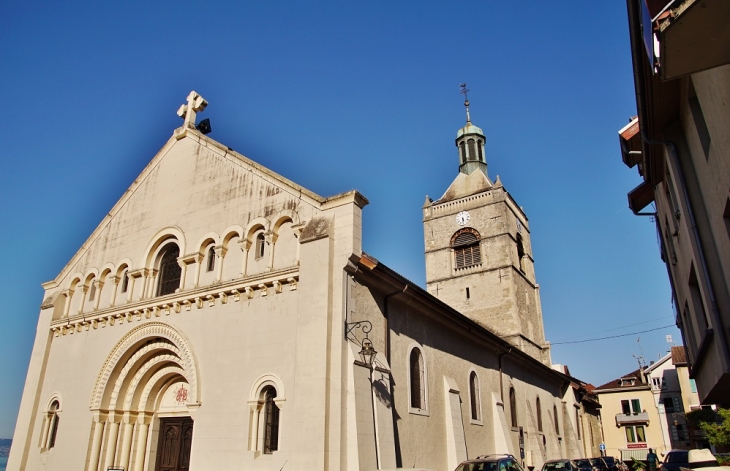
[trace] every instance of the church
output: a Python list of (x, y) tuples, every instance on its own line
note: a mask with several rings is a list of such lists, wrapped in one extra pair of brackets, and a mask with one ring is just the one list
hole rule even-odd
[(539, 467), (548, 459), (586, 456), (598, 443), (587, 443), (579, 381), (551, 366), (550, 345), (546, 342), (527, 217), (499, 180), (488, 177), (484, 132), (469, 118), (457, 133), (458, 173), (439, 200), (427, 198), (423, 207), (426, 289), (417, 286), (362, 249), (362, 211), (369, 201), (356, 190), (323, 198), (206, 136), (210, 126), (196, 120), (208, 103), (193, 91), (177, 113), (184, 120), (54, 280), (42, 284), (45, 292), (7, 470), (161, 471), (206, 470), (368, 470), (418, 467), (451, 471), (463, 460), (490, 453), (513, 453), (525, 467)]

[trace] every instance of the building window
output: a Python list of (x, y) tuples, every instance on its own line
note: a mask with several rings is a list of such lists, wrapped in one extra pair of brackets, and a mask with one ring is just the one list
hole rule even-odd
[(557, 406), (554, 405), (554, 412), (553, 410), (554, 417), (554, 421), (555, 431), (556, 435), (560, 435), (559, 422), (558, 415), (558, 411)]
[(483, 141), (481, 140), (477, 140), (477, 145), (478, 155), (479, 161), (483, 162), (484, 160), (482, 148), (483, 145)]
[(265, 249), (265, 235), (261, 232), (256, 236), (255, 253), (255, 259), (260, 259), (264, 257)]
[(173, 293), (180, 287), (181, 273), (181, 268), (177, 260), (179, 256), (179, 249), (177, 245), (173, 243), (162, 248), (159, 266), (159, 278), (157, 295), (161, 296)]
[(476, 372), (471, 371), (469, 380), (470, 390), (471, 416), (472, 420), (481, 421), (481, 415), (480, 394), (479, 381)]
[(410, 372), (410, 392), (411, 406), (413, 409), (422, 410), (426, 410), (426, 398), (425, 381), (426, 383), (425, 367), (421, 351), (417, 348), (413, 348), (411, 351), (409, 360)]
[(481, 257), (479, 241), (480, 241), (480, 236), (478, 232), (471, 228), (464, 228), (456, 233), (452, 238), (452, 245), (455, 257), (455, 266), (457, 269), (477, 265), (481, 263)]
[(671, 398), (665, 398), (661, 401), (663, 401), (664, 408), (666, 413), (671, 413), (675, 412), (674, 403), (673, 399)]
[(459, 145), (461, 159), (462, 163), (465, 163), (466, 161), (466, 150), (464, 141), (461, 141)]
[(124, 270), (121, 277), (122, 277), (121, 293), (126, 293), (128, 289), (129, 278), (128, 274), (128, 270)]
[(206, 271), (209, 272), (213, 271), (215, 267), (215, 249), (213, 245), (211, 245), (208, 250), (207, 253), (207, 260)]
[(684, 427), (681, 423), (676, 425), (672, 425), (672, 437), (675, 442), (679, 441), (683, 441), (687, 440), (687, 436), (686, 436)]
[(518, 426), (517, 410), (515, 389), (511, 387), (509, 392), (510, 410), (511, 420), (511, 424), (513, 428), (517, 428)]
[(45, 416), (44, 425), (42, 432), (41, 444), (41, 448), (45, 450), (49, 450), (55, 447), (56, 438), (60, 419), (59, 420), (60, 402), (55, 398), (51, 403)]
[(690, 384), (691, 392), (693, 393), (697, 393), (697, 389), (695, 380), (694, 379), (690, 379)]
[(538, 397), (537, 396), (536, 403), (536, 408), (537, 424), (538, 430), (539, 432), (543, 432), (543, 426), (542, 415), (540, 398)]
[(630, 415), (632, 414), (636, 415), (642, 412), (639, 399), (633, 399), (629, 400), (621, 400), (622, 411), (624, 415)]
[(279, 413), (280, 411), (274, 400), (276, 397), (276, 391), (273, 387), (269, 387), (264, 390), (265, 405), (264, 403), (264, 422), (265, 426), (264, 435), (264, 441), (263, 452), (269, 454), (278, 450), (279, 420)]
[(644, 426), (639, 425), (637, 426), (626, 426), (625, 429), (627, 443), (645, 443), (646, 441), (645, 435)]

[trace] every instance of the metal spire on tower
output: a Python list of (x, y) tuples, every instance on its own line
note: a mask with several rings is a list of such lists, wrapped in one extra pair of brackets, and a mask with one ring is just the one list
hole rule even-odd
[(464, 95), (465, 99), (464, 104), (466, 108), (466, 113), (467, 123), (471, 123), (470, 115), (469, 110), (469, 104), (468, 97), (467, 95), (469, 91), (466, 87), (466, 83), (461, 83), (460, 86), (460, 93)]

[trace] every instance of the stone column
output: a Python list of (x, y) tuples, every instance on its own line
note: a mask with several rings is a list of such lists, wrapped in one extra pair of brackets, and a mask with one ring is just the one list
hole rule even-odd
[(129, 413), (125, 413), (123, 420), (124, 426), (124, 430), (121, 450), (120, 453), (119, 466), (125, 470), (128, 470), (128, 466), (130, 461), (131, 446), (132, 442), (132, 437), (134, 429), (134, 423), (133, 419)]
[(180, 288), (182, 291), (185, 287), (186, 276), (187, 268), (187, 264), (184, 258), (180, 256), (177, 260), (177, 262), (181, 269)]
[(73, 297), (74, 290), (65, 290), (60, 293), (66, 297), (66, 301), (64, 305), (64, 308), (63, 317), (68, 317)]
[(94, 312), (95, 311), (99, 309), (100, 299), (101, 301), (103, 287), (105, 283), (101, 280), (98, 280), (93, 282), (95, 286), (95, 290), (96, 290), (93, 308)]
[(89, 287), (84, 284), (80, 286), (81, 290), (81, 298), (78, 313), (79, 314), (83, 313), (84, 309), (84, 307)]
[(143, 418), (142, 421), (138, 421), (137, 445), (134, 463), (133, 471), (143, 471), (146, 452), (146, 447), (149, 424), (145, 423)]
[(120, 422), (117, 422), (118, 418), (114, 418), (114, 414), (110, 414), (108, 421), (108, 433), (106, 455), (103, 470), (107, 469), (114, 466), (114, 460), (116, 452), (117, 441)]
[(244, 253), (242, 265), (241, 276), (244, 277), (247, 275), (247, 263), (248, 261), (250, 248), (252, 244), (248, 239), (239, 240), (239, 245), (241, 249)]
[(88, 471), (95, 471), (98, 469), (104, 426), (105, 424), (102, 420), (101, 416), (97, 413), (94, 417), (93, 436), (91, 449), (91, 453), (88, 465)]
[(304, 222), (294, 225), (292, 227), (295, 237), (297, 239), (296, 252), (296, 262), (299, 266), (300, 257), (301, 241), (301, 237), (302, 231), (305, 226)]
[(119, 288), (119, 283), (121, 279), (121, 278), (116, 276), (112, 276), (111, 278), (110, 276), (110, 281), (112, 282), (114, 287), (113, 287), (110, 300), (110, 307), (115, 305), (116, 298), (117, 292)]
[(274, 257), (275, 245), (278, 235), (271, 231), (265, 232), (265, 242), (270, 246), (269, 255), (268, 266), (268, 270), (272, 270), (274, 262)]
[(222, 278), (223, 263), (224, 259), (227, 249), (221, 245), (215, 247), (215, 254), (218, 259), (216, 266), (216, 274), (215, 281), (220, 282)]
[(197, 288), (199, 284), (199, 281), (201, 269), (201, 265), (204, 258), (204, 256), (199, 253), (198, 253), (194, 255), (195, 271), (193, 287), (193, 288)]

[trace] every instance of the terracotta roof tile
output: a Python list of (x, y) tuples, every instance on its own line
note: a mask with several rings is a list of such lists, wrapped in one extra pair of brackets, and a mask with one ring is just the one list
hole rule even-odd
[(687, 359), (686, 351), (684, 346), (675, 346), (671, 348), (672, 364), (676, 366), (683, 366), (688, 364)]

